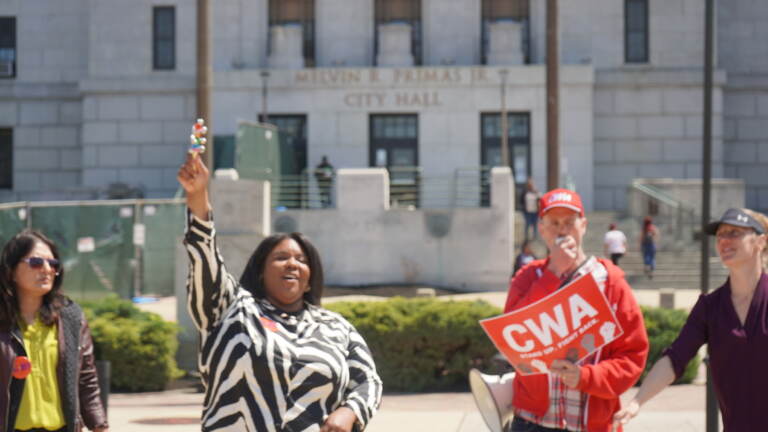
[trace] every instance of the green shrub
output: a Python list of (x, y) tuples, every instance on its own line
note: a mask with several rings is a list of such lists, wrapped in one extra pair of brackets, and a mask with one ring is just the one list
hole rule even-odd
[[(488, 372), (497, 366), (490, 359), (497, 351), (478, 323), (479, 320), (501, 314), (500, 309), (481, 301), (474, 302), (462, 301), (458, 302), (433, 299), (406, 299), (396, 297), (384, 302), (342, 302), (329, 304), (327, 308), (341, 314), (355, 326), (365, 339), (371, 350), (386, 390), (411, 392), (453, 390), (464, 390), (468, 388), (467, 373), (473, 366)], [(643, 377), (658, 359), (662, 351), (676, 338), (688, 315), (683, 311), (642, 307), (650, 343), (650, 354)], [(678, 383), (689, 383), (695, 378), (699, 363), (697, 356), (690, 362)]]
[(111, 362), (111, 385), (114, 390), (123, 391), (162, 391), (169, 382), (181, 376), (182, 372), (176, 367), (175, 356), (178, 347), (177, 334), (179, 327), (174, 323), (165, 322), (158, 314), (141, 311), (129, 301), (112, 297), (99, 301), (83, 303), (94, 340), (95, 356), (97, 360), (107, 360)]
[(397, 297), (383, 302), (332, 303), (327, 308), (341, 314), (355, 326), (365, 339), (371, 350), (386, 390), (415, 392), (424, 391), (463, 390), (468, 388), (467, 373), (473, 367), (490, 369), (491, 358), (497, 351), (480, 326), (478, 320), (501, 314), (501, 310), (482, 301), (444, 301), (433, 299), (405, 299)]
[[(686, 321), (688, 313), (681, 310), (674, 310), (659, 308), (653, 308), (642, 306), (642, 310), (649, 339), (650, 345), (649, 354), (646, 368), (641, 377), (641, 382), (645, 377), (650, 369), (661, 357), (664, 350), (671, 345), (677, 337)], [(700, 360), (697, 354), (687, 365), (683, 374), (675, 383), (681, 384), (689, 383), (694, 380), (697, 374)]]

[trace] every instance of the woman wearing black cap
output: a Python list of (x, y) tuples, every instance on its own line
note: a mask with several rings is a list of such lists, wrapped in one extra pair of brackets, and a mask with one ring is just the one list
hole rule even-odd
[(768, 221), (765, 215), (746, 209), (728, 209), (720, 220), (709, 224), (705, 232), (716, 237), (716, 248), (722, 262), (729, 269), (729, 278), (720, 288), (699, 298), (678, 337), (653, 367), (632, 401), (615, 415), (615, 425), (624, 424), (638, 413), (640, 406), (681, 376), (687, 364), (695, 355), (702, 344), (707, 344), (715, 391), (722, 414), (725, 432), (753, 431), (755, 427), (768, 425), (767, 398), (749, 389), (768, 389), (768, 315), (768, 277), (764, 270)]

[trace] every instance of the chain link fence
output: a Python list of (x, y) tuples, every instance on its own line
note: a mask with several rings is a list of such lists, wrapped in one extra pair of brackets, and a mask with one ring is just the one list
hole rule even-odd
[(28, 228), (40, 231), (54, 241), (58, 246), (66, 274), (63, 288), (68, 295), (78, 300), (95, 299), (114, 293), (123, 298), (130, 298), (143, 295), (169, 296), (174, 294), (174, 265), (176, 244), (183, 233), (184, 215), (184, 199), (148, 200), (135, 200), (70, 201), (64, 202), (33, 202), (0, 204), (0, 244), (4, 244), (23, 229)]

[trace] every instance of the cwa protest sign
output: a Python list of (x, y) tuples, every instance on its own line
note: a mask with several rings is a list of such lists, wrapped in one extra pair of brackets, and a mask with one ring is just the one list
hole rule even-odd
[(587, 274), (540, 300), (522, 308), (497, 317), (481, 320), (480, 324), (498, 349), (520, 374), (548, 373), (551, 362), (556, 359), (566, 359), (576, 363), (603, 346), (622, 335), (623, 331), (607, 301), (591, 274)]

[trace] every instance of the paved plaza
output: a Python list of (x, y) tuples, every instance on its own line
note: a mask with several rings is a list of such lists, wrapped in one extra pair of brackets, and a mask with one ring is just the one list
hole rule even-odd
[[(476, 408), (470, 393), (428, 393), (424, 394), (385, 394), (381, 408), (365, 431), (369, 432), (487, 432), (486, 428)], [(203, 396), (191, 387), (163, 392), (134, 394), (113, 394), (109, 403), (109, 417), (112, 430), (118, 432), (128, 431), (133, 432), (188, 432), (199, 431), (199, 420)], [(632, 421), (625, 430), (629, 432), (703, 432), (705, 428), (705, 385), (682, 385), (671, 387), (649, 402), (637, 418)], [(623, 398), (631, 397), (637, 389), (633, 388)]]

